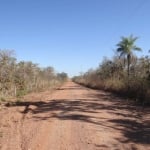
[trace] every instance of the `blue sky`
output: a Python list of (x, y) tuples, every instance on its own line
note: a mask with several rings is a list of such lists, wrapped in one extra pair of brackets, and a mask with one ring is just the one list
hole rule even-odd
[(114, 55), (113, 51), (116, 47), (116, 45), (119, 41), (121, 36), (128, 36), (132, 34), (139, 37), (137, 45), (143, 49), (139, 56), (148, 54), (146, 53), (150, 48), (150, 0), (0, 0), (0, 49), (14, 49), (18, 60), (30, 60), (41, 65), (41, 67), (52, 66), (59, 72), (63, 71), (72, 76), (89, 69), (97, 67), (102, 60), (104, 56), (110, 57)]

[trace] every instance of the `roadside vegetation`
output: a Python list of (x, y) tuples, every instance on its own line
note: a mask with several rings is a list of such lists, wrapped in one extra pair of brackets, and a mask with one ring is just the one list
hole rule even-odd
[(135, 45), (135, 41), (139, 38), (131, 36), (127, 37), (122, 37), (120, 41), (116, 46), (116, 52), (114, 56), (110, 59), (109, 59), (105, 57), (101, 63), (100, 64), (98, 68), (94, 69), (90, 69), (86, 72), (80, 75), (73, 78), (73, 81), (91, 88), (106, 90), (132, 99), (144, 105), (146, 105), (150, 104), (150, 57), (148, 56), (144, 56), (139, 58), (135, 55), (135, 51), (142, 51), (142, 49)]
[(52, 88), (54, 88), (62, 84), (68, 78), (66, 73), (56, 73), (56, 72), (53, 67), (49, 66), (45, 68), (38, 67), (40, 66), (30, 61), (26, 62), (27, 61), (20, 61), (18, 62), (16, 57), (15, 56), (14, 51), (10, 50), (0, 50), (0, 101), (7, 101), (5, 100), (11, 97), (19, 97), (24, 95), (30, 92), (37, 92)]

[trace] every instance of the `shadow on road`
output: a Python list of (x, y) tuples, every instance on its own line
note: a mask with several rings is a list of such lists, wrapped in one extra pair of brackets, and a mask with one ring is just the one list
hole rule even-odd
[[(72, 100), (64, 99), (50, 100), (45, 102), (41, 101), (31, 102), (20, 102), (12, 103), (9, 107), (21, 106), (25, 106), (25, 110), (21, 113), (25, 113), (24, 114), (29, 112), (33, 114), (33, 116), (36, 121), (47, 120), (54, 118), (61, 120), (74, 120), (79, 121), (85, 123), (89, 123), (109, 128), (113, 128), (113, 129), (121, 131), (122, 134), (124, 138), (122, 139), (116, 139), (119, 141), (123, 143), (133, 142), (136, 143), (146, 144), (150, 144), (150, 121), (148, 120), (144, 120), (143, 117), (145, 115), (150, 115), (149, 112), (149, 108), (144, 110), (142, 110), (139, 106), (137, 110), (137, 107), (132, 105), (128, 105), (123, 101), (120, 100), (112, 95), (108, 94), (102, 94), (104, 93), (96, 95), (90, 94), (86, 96), (88, 98), (81, 98)], [(118, 116), (113, 119), (113, 118), (98, 117), (97, 118), (95, 114), (99, 113), (99, 114), (103, 112), (103, 111), (107, 112), (116, 116)], [(58, 90), (71, 90), (84, 89), (81, 87), (76, 87), (62, 88)], [(97, 147), (104, 147), (107, 145), (97, 145)], [(29, 106), (35, 106), (33, 109)], [(48, 115), (39, 115), (44, 113)], [(115, 119), (118, 117), (122, 119)]]

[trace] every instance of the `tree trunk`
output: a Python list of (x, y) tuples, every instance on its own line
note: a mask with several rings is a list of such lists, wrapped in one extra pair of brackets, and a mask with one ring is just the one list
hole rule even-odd
[(15, 98), (17, 94), (16, 95), (17, 91), (16, 84), (14, 87), (14, 92)]
[(127, 56), (127, 68), (128, 80), (127, 78), (128, 82), (128, 98), (129, 96), (130, 86), (129, 85), (130, 73), (130, 63), (131, 55), (129, 53)]
[(127, 64), (128, 62), (127, 67), (128, 77), (129, 79), (130, 73), (130, 63), (131, 55), (129, 53), (127, 56), (127, 62), (128, 60)]

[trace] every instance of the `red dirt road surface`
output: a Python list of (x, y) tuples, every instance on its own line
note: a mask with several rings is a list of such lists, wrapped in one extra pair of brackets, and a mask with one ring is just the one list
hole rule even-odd
[(0, 149), (3, 150), (150, 150), (150, 112), (149, 108), (144, 108), (127, 104), (127, 101), (110, 94), (103, 91), (93, 90), (83, 87), (70, 81), (63, 86), (52, 93), (49, 91), (33, 94), (26, 96), (26, 100), (19, 103), (15, 103), (9, 106), (1, 106), (0, 111)]

